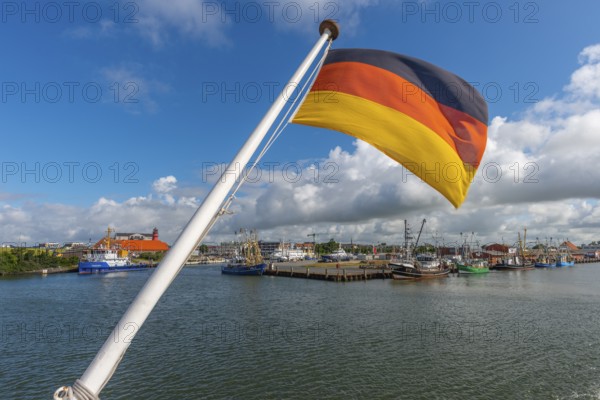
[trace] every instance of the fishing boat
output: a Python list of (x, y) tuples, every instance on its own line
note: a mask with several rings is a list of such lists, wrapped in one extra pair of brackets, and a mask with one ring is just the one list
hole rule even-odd
[(557, 266), (556, 263), (556, 258), (548, 253), (548, 248), (547, 245), (544, 249), (543, 253), (539, 254), (535, 260), (535, 267), (538, 268), (553, 268)]
[(257, 276), (263, 275), (264, 271), (266, 268), (266, 264), (262, 263), (253, 265), (249, 265), (245, 263), (238, 264), (230, 264), (223, 266), (221, 270), (222, 274), (237, 275), (244, 275)]
[(398, 280), (405, 280), (426, 279), (447, 277), (450, 270), (436, 257), (432, 255), (422, 254), (413, 259), (407, 259), (395, 262), (390, 262), (389, 266), (391, 269), (393, 279)]
[(534, 264), (536, 268), (552, 268), (556, 267), (556, 256), (550, 252), (550, 247), (547, 240), (545, 245), (544, 245), (538, 241), (538, 245), (537, 243), (539, 253), (536, 259)]
[(472, 232), (471, 240), (468, 245), (467, 240), (465, 236), (465, 240), (461, 246), (461, 254), (457, 261), (455, 262), (456, 268), (460, 274), (478, 274), (489, 273), (488, 261), (480, 257), (483, 255), (479, 245), (479, 241), (475, 241), (475, 232)]
[(232, 260), (232, 262), (226, 265), (222, 266), (221, 270), (222, 274), (235, 275), (250, 275), (259, 276), (263, 274), (266, 267), (258, 243), (256, 231), (248, 232), (245, 230), (240, 230), (240, 234), (245, 236), (245, 238), (241, 245), (237, 255)]
[(534, 263), (527, 261), (525, 254), (525, 249), (523, 244), (526, 239), (527, 228), (524, 231), (524, 239), (522, 243), (521, 238), (520, 232), (518, 232), (518, 243), (517, 250), (509, 254), (501, 259), (501, 261), (494, 266), (493, 269), (498, 270), (530, 270), (535, 269)]
[(557, 263), (553, 258), (543, 255), (537, 258), (535, 262), (535, 267), (538, 268), (553, 268), (557, 266)]
[(107, 235), (99, 246), (88, 251), (78, 265), (78, 270), (79, 274), (87, 274), (104, 273), (121, 272), (145, 270), (152, 268), (150, 264), (133, 264), (127, 250), (123, 249), (118, 249), (111, 243), (111, 234), (112, 230), (109, 226), (107, 230)]
[(489, 272), (489, 268), (487, 260), (479, 259), (470, 259), (463, 262), (457, 262), (456, 264), (459, 274), (481, 274)]
[(570, 254), (566, 253), (562, 253), (564, 254), (560, 254), (556, 262), (556, 267), (573, 266), (575, 265), (574, 260)]
[[(413, 252), (409, 248), (409, 239), (411, 239), (407, 222), (405, 219), (405, 229), (404, 233), (405, 239), (405, 248), (404, 250), (405, 258), (398, 261), (393, 261), (388, 264), (391, 269), (393, 279), (398, 280), (406, 280), (427, 279), (448, 277), (450, 271), (446, 264), (442, 263), (441, 259), (434, 254), (426, 253), (420, 254), (415, 257), (412, 256)], [(426, 220), (424, 218), (416, 241), (413, 247), (416, 249)]]
[(498, 270), (530, 270), (535, 269), (534, 263), (526, 262), (520, 257), (516, 255), (512, 257), (507, 257), (503, 258), (500, 262), (493, 266), (493, 269)]

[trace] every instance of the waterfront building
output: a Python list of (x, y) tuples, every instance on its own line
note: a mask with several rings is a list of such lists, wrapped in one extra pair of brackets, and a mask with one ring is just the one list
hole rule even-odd
[(485, 251), (493, 251), (502, 253), (506, 254), (510, 252), (510, 247), (502, 244), (494, 243), (493, 243), (485, 245), (481, 248)]
[(219, 247), (219, 254), (217, 254), (221, 257), (227, 258), (231, 258), (237, 255), (240, 246), (239, 242), (232, 241), (230, 242), (221, 242), (221, 243)]
[(562, 250), (575, 251), (579, 250), (579, 247), (569, 241), (564, 241), (566, 242), (561, 243), (559, 247), (559, 250)]
[(266, 258), (270, 258), (271, 255), (279, 249), (281, 244), (280, 242), (268, 241), (259, 240), (258, 243), (262, 256)]
[(295, 248), (302, 251), (305, 255), (310, 257), (314, 257), (314, 246), (312, 242), (305, 242), (301, 243), (297, 243), (295, 244)]
[(45, 243), (39, 243), (38, 246), (40, 248), (52, 249), (56, 249), (60, 248), (60, 244), (55, 242), (47, 242)]
[(68, 250), (82, 248), (86, 248), (88, 245), (86, 243), (80, 242), (65, 242), (63, 245), (63, 249)]
[(158, 230), (155, 226), (152, 233), (121, 233), (119, 232), (115, 233), (114, 240), (122, 241), (123, 240), (158, 240)]
[[(159, 239), (158, 229), (154, 228), (152, 234), (140, 233), (116, 233), (114, 238), (111, 238), (111, 246), (131, 252), (139, 253), (144, 252), (163, 252), (169, 250), (169, 245)], [(92, 247), (97, 248), (107, 247), (106, 237), (105, 236)]]

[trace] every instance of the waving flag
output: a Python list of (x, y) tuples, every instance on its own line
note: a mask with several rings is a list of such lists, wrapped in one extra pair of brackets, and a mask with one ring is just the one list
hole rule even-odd
[(294, 123), (326, 128), (342, 132), (369, 143), (402, 165), (442, 194), (457, 208), (464, 201), (485, 149), (487, 137), (487, 104), (480, 94), (463, 79), (434, 65), (418, 59), (385, 51), (361, 49), (341, 49), (330, 51), (314, 84), (292, 121)]

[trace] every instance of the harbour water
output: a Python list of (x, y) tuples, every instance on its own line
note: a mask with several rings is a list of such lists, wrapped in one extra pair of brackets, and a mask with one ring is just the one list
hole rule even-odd
[[(185, 268), (141, 329), (111, 381), (102, 393), (101, 399), (225, 399), (338, 399), (342, 398), (413, 399), (483, 399), (494, 398), (535, 399), (583, 399), (600, 397), (600, 263), (558, 269), (504, 272), (411, 283), (381, 280), (340, 283), (278, 277), (246, 277), (221, 275), (219, 266)], [(101, 276), (56, 275), (0, 279), (0, 355), (0, 383), (4, 399), (49, 399), (56, 388), (79, 378), (150, 273), (145, 271)]]

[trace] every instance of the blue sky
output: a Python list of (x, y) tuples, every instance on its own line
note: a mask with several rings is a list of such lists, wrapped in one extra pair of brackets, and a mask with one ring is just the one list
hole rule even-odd
[[(577, 142), (588, 150), (597, 145), (598, 101), (597, 52), (593, 46), (600, 42), (597, 26), (600, 3), (590, 0), (567, 4), (557, 1), (534, 2), (494, 1), (473, 2), (397, 1), (286, 1), (272, 2), (154, 1), (127, 2), (75, 2), (70, 8), (59, 2), (4, 2), (0, 11), (1, 87), (0, 119), (2, 176), (0, 182), (0, 241), (77, 241), (99, 236), (108, 223), (120, 230), (150, 230), (156, 224), (167, 241), (172, 241), (208, 190), (207, 169), (229, 161), (268, 108), (274, 94), (283, 86), (317, 38), (318, 23), (324, 15), (337, 19), (342, 32), (334, 48), (358, 47), (383, 49), (422, 58), (455, 72), (480, 89), (489, 102), (490, 136), (486, 162), (500, 165), (504, 173), (502, 182), (474, 182), (468, 201), (458, 212), (419, 182), (402, 182), (402, 171), (386, 159), (344, 134), (290, 125), (263, 160), (281, 165), (292, 162), (306, 169), (314, 162), (333, 167), (318, 174), (334, 173), (339, 183), (307, 182), (308, 168), (300, 182), (289, 183), (277, 173), (274, 181), (245, 187), (233, 217), (217, 225), (210, 241), (223, 240), (241, 225), (260, 228), (265, 238), (303, 240), (309, 232), (320, 231), (344, 241), (392, 241), (399, 238), (401, 221), (429, 217), (431, 229), (452, 236), (463, 230), (480, 232), (483, 241), (511, 235), (526, 225), (541, 235), (596, 241), (599, 190), (594, 187), (599, 174), (586, 171), (580, 180), (569, 171), (554, 173), (556, 162), (587, 167), (584, 157), (559, 144)], [(539, 174), (540, 181), (530, 186), (522, 184), (524, 174)]]

